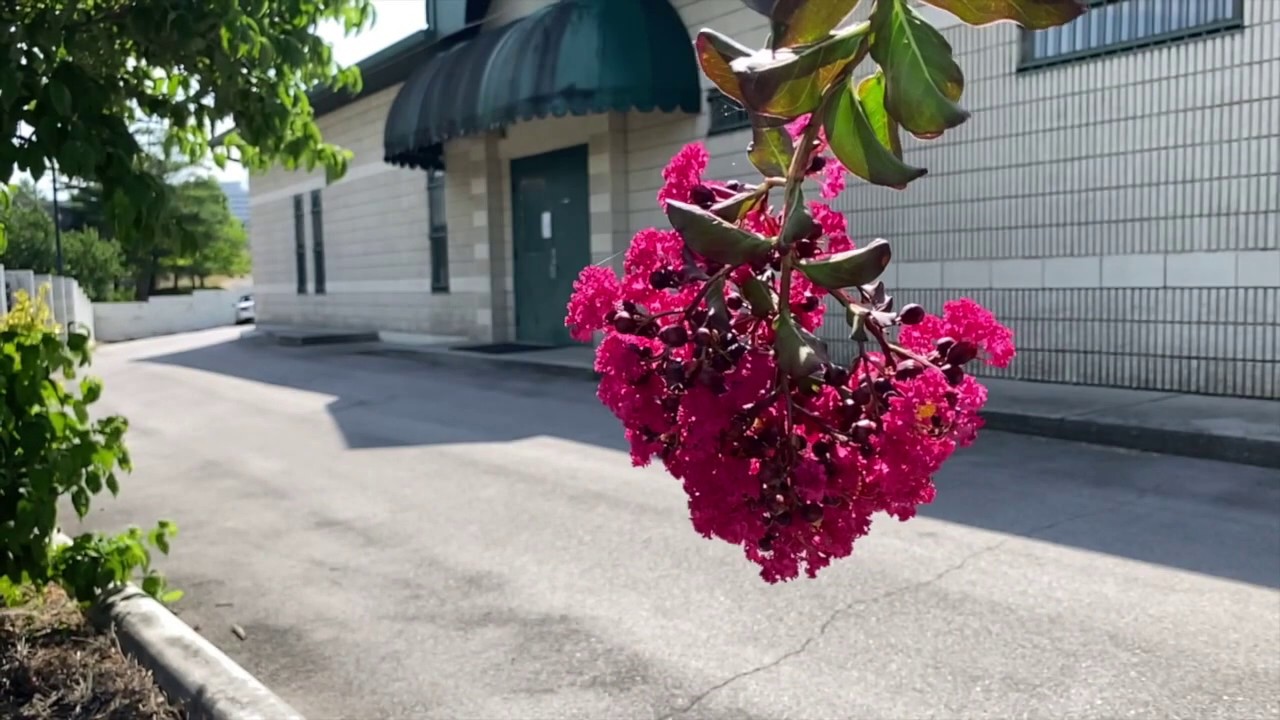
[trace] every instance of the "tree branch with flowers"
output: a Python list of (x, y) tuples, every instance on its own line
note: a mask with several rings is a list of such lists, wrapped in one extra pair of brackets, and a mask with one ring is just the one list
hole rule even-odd
[[(933, 140), (969, 117), (958, 105), (965, 83), (947, 40), (905, 0), (874, 0), (869, 21), (842, 25), (860, 0), (743, 0), (770, 20), (768, 46), (754, 51), (711, 29), (700, 30), (695, 43), (701, 68), (714, 85), (749, 111), (753, 138), (746, 155), (763, 178), (753, 183), (705, 180), (708, 153), (700, 144), (686, 146), (665, 169), (658, 199), (673, 229), (638, 232), (626, 253), (622, 278), (602, 266), (587, 267), (577, 280), (565, 322), (576, 339), (586, 342), (603, 333), (596, 354), (600, 399), (622, 422), (637, 467), (658, 459), (686, 490), (693, 527), (701, 534), (741, 546), (769, 583), (814, 575), (833, 560), (849, 555), (878, 512), (906, 521), (936, 495), (932, 477), (957, 448), (974, 442), (987, 392), (964, 368), (977, 361), (1004, 368), (1015, 356), (1012, 333), (972, 299), (953, 299), (935, 316), (916, 303), (898, 307), (879, 278), (892, 260), (890, 244), (881, 238), (855, 248), (842, 215), (822, 202), (805, 200), (806, 181), (818, 180), (823, 200), (838, 196), (849, 173), (877, 185), (903, 189), (927, 172), (904, 162), (899, 132)], [(1037, 29), (1066, 23), (1084, 11), (1078, 0), (924, 0), (976, 26), (1006, 20)], [(843, 308), (855, 354), (848, 365), (833, 362), (815, 331), (823, 324), (826, 296)], [(877, 66), (869, 72), (859, 68), (869, 59)]]

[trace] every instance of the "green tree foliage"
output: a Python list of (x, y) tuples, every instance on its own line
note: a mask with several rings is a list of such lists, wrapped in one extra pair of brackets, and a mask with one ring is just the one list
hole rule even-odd
[(176, 189), (173, 255), (165, 265), (172, 272), (189, 276), (200, 281), (212, 275), (238, 276), (248, 272), (250, 265), (246, 236), (243, 226), (230, 212), (225, 194), (214, 178), (202, 177), (182, 182)]
[[(33, 183), (27, 181), (12, 189), (8, 208), (0, 212), (0, 219), (8, 228), (8, 245), (0, 255), (0, 264), (12, 269), (27, 269), (42, 274), (55, 273), (57, 269), (54, 221), (46, 202), (38, 193)], [(63, 274), (76, 280), (91, 300), (109, 300), (116, 284), (126, 278), (123, 253), (115, 241), (101, 237), (96, 229), (89, 227), (83, 229), (62, 232), (64, 265)]]
[(123, 441), (128, 422), (120, 416), (92, 417), (90, 410), (103, 393), (100, 380), (77, 376), (89, 362), (88, 337), (76, 333), (63, 336), (42, 300), (33, 300), (22, 293), (14, 309), (0, 319), (0, 602), (20, 599), (22, 587), (57, 582), (79, 601), (87, 602), (112, 585), (134, 579), (140, 572), (143, 589), (165, 599), (176, 600), (176, 593), (166, 593), (163, 579), (151, 567), (151, 546), (167, 553), (174, 526), (164, 521), (146, 535), (136, 527), (114, 537), (88, 533), (78, 536), (70, 546), (57, 546), (53, 541), (58, 528), (58, 506), (66, 500), (81, 519), (89, 512), (92, 498), (105, 490), (114, 495), (119, 491), (119, 475), (130, 470), (130, 457)]
[[(331, 178), (344, 173), (350, 154), (323, 141), (306, 93), (318, 87), (358, 89), (360, 80), (355, 68), (342, 69), (334, 60), (331, 49), (315, 32), (318, 22), (336, 20), (353, 32), (373, 19), (370, 0), (206, 0), (198, 3), (167, 0), (7, 0), (0, 7), (0, 125), (11, 140), (0, 144), (0, 178), (22, 169), (38, 179), (55, 164), (63, 174), (101, 184), (107, 218), (131, 262), (147, 258), (163, 233), (173, 193), (134, 129), (142, 121), (158, 128), (162, 148), (191, 164), (237, 160), (251, 169), (264, 169), (278, 162), (289, 168), (323, 166)], [(236, 130), (213, 146), (216, 131), (230, 124)]]

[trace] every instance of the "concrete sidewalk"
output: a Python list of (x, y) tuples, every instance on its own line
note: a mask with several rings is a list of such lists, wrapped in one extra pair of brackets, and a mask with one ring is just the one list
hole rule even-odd
[[(990, 429), (1167, 454), (1210, 459), (1280, 469), (1280, 401), (1273, 401), (1008, 380), (984, 378), (990, 394), (984, 414)], [(594, 380), (592, 347), (582, 346), (497, 354), (460, 350), (444, 345), (411, 345), (383, 342), (351, 344), (352, 352), (414, 358), (423, 362), (444, 366), (505, 371), (537, 372), (557, 376)]]

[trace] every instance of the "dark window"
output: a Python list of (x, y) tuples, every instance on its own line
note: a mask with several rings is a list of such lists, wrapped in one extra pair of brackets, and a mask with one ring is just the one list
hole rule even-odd
[(441, 170), (429, 170), (428, 175), (428, 187), (429, 236), (432, 292), (445, 293), (449, 291), (448, 242), (445, 202), (445, 172)]
[(728, 132), (750, 127), (750, 119), (748, 113), (734, 100), (717, 89), (713, 89), (709, 93), (707, 99), (710, 118), (710, 123), (708, 134), (716, 134)]
[(321, 199), (322, 190), (316, 189), (311, 192), (311, 211), (314, 288), (315, 294), (326, 294), (326, 281), (324, 247), (323, 214)]
[(1063, 26), (1036, 31), (1022, 31), (1020, 68), (1040, 67), (1085, 58), (1115, 53), (1177, 40), (1220, 32), (1242, 27), (1244, 0), (1088, 0), (1089, 10), (1079, 18)]
[(302, 295), (307, 293), (307, 271), (306, 254), (304, 202), (303, 196), (299, 194), (294, 196), (293, 200), (294, 212), (296, 278), (296, 293)]

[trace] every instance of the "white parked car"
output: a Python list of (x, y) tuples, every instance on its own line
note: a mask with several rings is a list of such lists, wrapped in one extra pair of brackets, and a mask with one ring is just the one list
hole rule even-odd
[(237, 302), (236, 307), (236, 324), (252, 323), (256, 321), (255, 301), (252, 295), (242, 295)]

